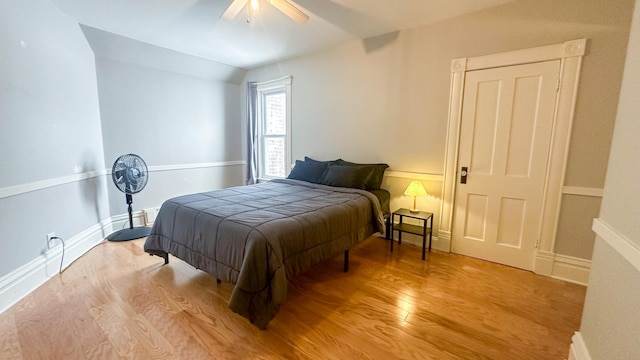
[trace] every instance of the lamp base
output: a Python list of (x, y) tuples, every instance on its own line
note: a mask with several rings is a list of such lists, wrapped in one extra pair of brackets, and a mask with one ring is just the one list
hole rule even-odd
[(421, 211), (418, 209), (409, 209), (409, 212), (415, 214), (419, 213)]

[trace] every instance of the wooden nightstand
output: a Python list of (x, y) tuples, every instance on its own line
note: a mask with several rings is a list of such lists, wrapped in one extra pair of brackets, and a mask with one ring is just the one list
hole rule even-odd
[[(411, 212), (410, 209), (402, 208), (393, 212), (387, 219), (387, 235), (390, 240), (390, 251), (393, 252), (393, 232), (398, 231), (399, 235), (398, 240), (398, 244), (401, 244), (402, 238), (402, 233), (404, 232), (422, 236), (423, 238), (422, 260), (425, 260), (426, 250), (426, 245), (427, 235), (429, 240), (428, 245), (429, 252), (431, 250), (433, 219), (433, 213), (425, 212), (421, 211), (416, 213)], [(403, 218), (406, 217), (420, 220), (422, 225), (416, 225), (403, 223)], [(395, 225), (395, 217), (399, 216), (399, 222)]]

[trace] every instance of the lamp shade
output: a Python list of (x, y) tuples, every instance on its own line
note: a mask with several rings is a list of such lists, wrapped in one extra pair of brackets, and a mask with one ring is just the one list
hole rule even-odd
[(426, 196), (428, 195), (426, 191), (421, 182), (417, 181), (412, 181), (407, 188), (404, 193), (404, 195), (411, 196)]
[(407, 188), (404, 193), (405, 195), (409, 196), (413, 196), (413, 208), (409, 210), (412, 213), (419, 213), (419, 210), (417, 209), (416, 202), (416, 197), (419, 196), (427, 196), (427, 193), (423, 186), (421, 182), (417, 181), (412, 181)]

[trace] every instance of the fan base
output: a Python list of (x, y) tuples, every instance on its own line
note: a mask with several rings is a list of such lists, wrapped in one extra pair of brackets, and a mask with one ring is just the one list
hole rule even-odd
[(135, 227), (133, 228), (127, 228), (114, 232), (106, 237), (108, 241), (126, 241), (140, 238), (148, 236), (150, 234), (151, 228), (149, 227)]

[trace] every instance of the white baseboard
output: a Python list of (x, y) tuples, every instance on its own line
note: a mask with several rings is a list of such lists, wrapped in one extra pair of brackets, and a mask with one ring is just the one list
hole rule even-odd
[[(112, 225), (113, 231), (117, 231), (124, 228), (129, 226), (129, 222), (128, 213), (123, 214), (115, 215), (111, 217), (109, 221)], [(145, 226), (145, 210), (133, 211), (132, 215), (133, 225), (136, 226)]]
[(147, 226), (152, 226), (159, 212), (160, 207), (153, 207), (151, 208), (146, 208), (142, 210), (143, 214), (144, 225)]
[(568, 360), (591, 360), (591, 357), (589, 353), (585, 343), (580, 333), (581, 332), (575, 332), (572, 338), (572, 343), (570, 349)]
[(588, 285), (591, 264), (590, 260), (583, 259), (559, 254), (555, 254), (551, 277), (562, 280), (586, 286)]
[[(8, 309), (48, 280), (59, 273), (62, 256), (62, 246), (59, 245), (6, 275), (0, 278), (0, 314)], [(106, 236), (114, 230), (118, 230), (128, 223), (128, 213), (111, 217), (65, 240), (65, 246), (64, 261), (61, 267), (64, 269), (87, 252), (97, 244), (104, 240)], [(134, 224), (141, 226), (144, 222), (143, 211), (133, 212)]]
[(432, 246), (438, 250), (445, 252), (451, 252), (451, 232), (445, 231), (438, 231), (438, 237), (437, 235), (438, 242), (438, 246)]
[(534, 272), (538, 274), (578, 284), (587, 286), (588, 282), (591, 265), (591, 261), (590, 260), (543, 251), (538, 251), (536, 255), (536, 259), (534, 268)]
[(551, 252), (538, 250), (536, 253), (534, 268), (534, 272), (537, 274), (546, 276), (551, 277), (553, 272), (553, 268), (555, 259), (555, 254)]

